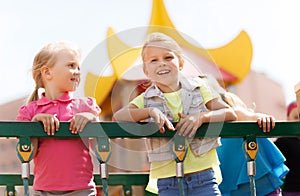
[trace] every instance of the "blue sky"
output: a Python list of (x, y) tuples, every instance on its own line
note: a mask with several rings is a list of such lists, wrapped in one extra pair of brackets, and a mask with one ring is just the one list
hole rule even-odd
[[(119, 32), (138, 27), (146, 26), (149, 22), (151, 11), (152, 0), (113, 0), (109, 1), (103, 0), (66, 0), (62, 1), (58, 0), (47, 1), (29, 0), (24, 1), (18, 0), (0, 1), (0, 89), (1, 93), (0, 104), (25, 96), (31, 93), (34, 87), (30, 71), (32, 61), (37, 51), (44, 45), (52, 41), (67, 40), (77, 43), (82, 49), (83, 60), (95, 46), (104, 41), (108, 27), (112, 27), (115, 31)], [(241, 30), (245, 30), (251, 38), (253, 46), (253, 52), (252, 70), (263, 73), (283, 86), (287, 103), (295, 98), (294, 91), (294, 85), (300, 81), (300, 64), (299, 60), (300, 32), (300, 0), (254, 0), (250, 1), (240, 0), (165, 0), (165, 5), (172, 21), (176, 28), (198, 41), (204, 48), (213, 48), (221, 46), (233, 39)]]

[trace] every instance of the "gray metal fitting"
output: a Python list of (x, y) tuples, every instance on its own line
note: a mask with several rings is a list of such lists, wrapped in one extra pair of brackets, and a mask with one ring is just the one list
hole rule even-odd
[(256, 166), (255, 161), (248, 161), (247, 164), (248, 176), (255, 176), (256, 174)]
[(29, 179), (30, 177), (30, 166), (28, 162), (24, 163), (22, 163), (22, 179), (26, 179), (25, 178)]
[(176, 165), (176, 177), (183, 177), (184, 175), (184, 169), (183, 162), (177, 162)]
[(101, 163), (100, 166), (100, 174), (102, 179), (107, 179), (108, 177), (108, 168), (106, 163)]

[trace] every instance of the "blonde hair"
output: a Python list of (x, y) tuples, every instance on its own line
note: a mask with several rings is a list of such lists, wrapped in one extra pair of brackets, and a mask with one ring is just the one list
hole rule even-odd
[(144, 59), (144, 49), (150, 46), (160, 47), (165, 48), (174, 52), (179, 59), (179, 60), (183, 60), (183, 54), (182, 49), (175, 40), (174, 40), (170, 37), (162, 33), (156, 32), (149, 34), (142, 48), (142, 53), (141, 51), (143, 61)]
[(248, 108), (244, 102), (236, 95), (233, 93), (226, 91), (220, 84), (215, 77), (211, 75), (207, 75), (206, 78), (206, 80), (209, 86), (220, 95), (223, 101), (227, 103), (230, 107), (240, 107), (245, 109), (249, 109)]
[(32, 69), (32, 76), (35, 82), (35, 88), (28, 100), (28, 102), (31, 102), (39, 99), (39, 97), (38, 92), (40, 88), (44, 88), (44, 86), (41, 72), (41, 68), (45, 66), (50, 68), (54, 66), (57, 60), (57, 57), (59, 53), (66, 50), (74, 53), (79, 56), (80, 56), (80, 52), (79, 48), (75, 45), (71, 43), (64, 41), (58, 41), (60, 42), (56, 42), (50, 43), (43, 47), (36, 55), (33, 62)]

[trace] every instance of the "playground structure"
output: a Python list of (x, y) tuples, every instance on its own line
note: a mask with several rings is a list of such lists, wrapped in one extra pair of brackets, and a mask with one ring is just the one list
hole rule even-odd
[[(29, 163), (31, 159), (30, 154), (34, 148), (30, 141), (30, 137), (61, 137), (65, 138), (76, 137), (92, 137), (97, 138), (96, 150), (100, 157), (99, 161), (100, 167), (100, 174), (95, 176), (95, 180), (96, 184), (102, 187), (104, 195), (108, 195), (109, 191), (108, 186), (122, 185), (123, 189), (124, 195), (132, 195), (132, 185), (143, 186), (147, 184), (148, 178), (148, 173), (129, 173), (125, 174), (111, 173), (107, 170), (106, 163), (109, 158), (109, 153), (111, 153), (110, 144), (110, 139), (117, 138), (128, 138), (135, 139), (149, 137), (170, 137), (174, 138), (175, 132), (168, 131), (164, 134), (160, 133), (154, 123), (141, 123), (119, 122), (105, 122), (89, 123), (81, 134), (75, 135), (71, 134), (68, 129), (69, 123), (62, 123), (60, 129), (55, 136), (48, 136), (43, 130), (42, 124), (38, 122), (20, 122), (0, 121), (0, 137), (9, 139), (17, 137), (19, 141), (16, 148), (16, 152), (20, 158), (22, 170), (21, 174), (0, 174), (0, 186), (6, 186), (5, 196), (16, 195), (15, 186), (23, 185), (25, 190), (28, 190), (28, 186), (32, 185), (32, 180), (33, 176), (29, 174)], [(255, 122), (223, 122), (221, 123), (208, 123), (199, 128), (195, 137), (213, 137), (218, 136), (222, 137), (241, 138), (245, 138), (245, 149), (248, 155), (247, 159), (250, 166), (248, 169), (248, 173), (250, 180), (250, 188), (252, 196), (256, 196), (255, 189), (255, 155), (258, 149), (256, 138), (261, 137), (296, 136), (300, 136), (300, 122), (276, 122), (276, 126), (271, 132), (267, 133), (262, 132)], [(151, 195), (149, 192), (144, 195)], [(29, 195), (28, 191), (24, 194)]]
[[(252, 58), (252, 46), (250, 38), (246, 31), (241, 31), (236, 38), (227, 44), (218, 48), (210, 49), (205, 49), (197, 47), (186, 41), (176, 29), (167, 13), (162, 0), (153, 0), (152, 14), (147, 33), (164, 29), (164, 33), (168, 34), (181, 44), (185, 51), (187, 53), (194, 57), (196, 56), (204, 59), (208, 68), (207, 70), (201, 67), (202, 71), (211, 73), (228, 85), (234, 85), (241, 82), (245, 78), (249, 71)], [(110, 76), (106, 76), (96, 75), (92, 72), (88, 72), (83, 81), (84, 85), (82, 92), (84, 96), (92, 96), (96, 98), (98, 104), (106, 111), (106, 106), (113, 100), (110, 96), (112, 90), (117, 80), (134, 80), (138, 78), (133, 75), (129, 74), (137, 61), (138, 63), (139, 48), (133, 48), (125, 44), (118, 36), (111, 27), (107, 32), (107, 51), (110, 58), (110, 64), (114, 70), (114, 74)], [(298, 135), (299, 124), (295, 123), (279, 122), (271, 133), (265, 134), (260, 131), (255, 123), (231, 123), (213, 124), (208, 126), (213, 126), (222, 127), (222, 131), (217, 129), (218, 133), (211, 132), (204, 136), (239, 137), (244, 137), (249, 144), (250, 140), (255, 143), (255, 137), (267, 137), (285, 135)], [(91, 123), (79, 137), (98, 137), (99, 146), (103, 146), (102, 142), (106, 142), (104, 146), (109, 147), (107, 139), (122, 138), (126, 138), (137, 139), (143, 137), (173, 137), (174, 135), (170, 133), (163, 135), (158, 133), (152, 134), (146, 134), (145, 129), (139, 130), (140, 127), (136, 129), (136, 124), (126, 123), (122, 124), (129, 127), (128, 129), (144, 134), (129, 134), (120, 127), (120, 123), (105, 122), (101, 123)], [(30, 144), (28, 142), (30, 137), (49, 137), (44, 134), (39, 123), (0, 122), (0, 135), (3, 139), (18, 138), (20, 147), (26, 145), (25, 151)], [(111, 173), (106, 170), (103, 174), (95, 175), (95, 183), (103, 188), (103, 182), (110, 186), (122, 185), (123, 189), (124, 195), (132, 195), (132, 186), (145, 186), (148, 181), (148, 173)], [(15, 186), (24, 186), (24, 178), (29, 187), (33, 181), (33, 176), (27, 172), (28, 164), (22, 164), (25, 173), (20, 174), (0, 174), (0, 186), (6, 186), (6, 195), (15, 195)], [(70, 134), (65, 124), (55, 137), (78, 137)], [(198, 131), (198, 137), (203, 136), (201, 132), (207, 129), (205, 126)], [(130, 52), (120, 55), (120, 47), (124, 51)], [(29, 156), (28, 159), (26, 163), (30, 163)], [(107, 176), (107, 181), (102, 177)], [(197, 59), (191, 58), (197, 63)], [(284, 130), (290, 130), (289, 134)], [(103, 149), (99, 149), (100, 155)], [(253, 195), (255, 194), (255, 190), (253, 190)], [(185, 70), (190, 73), (190, 70)], [(99, 66), (99, 64), (94, 65)], [(102, 67), (97, 68), (102, 69)]]

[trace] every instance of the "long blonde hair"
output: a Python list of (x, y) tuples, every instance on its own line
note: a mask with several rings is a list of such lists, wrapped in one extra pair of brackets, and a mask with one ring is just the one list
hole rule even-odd
[(80, 52), (79, 48), (75, 45), (69, 42), (63, 41), (58, 41), (60, 42), (56, 42), (50, 43), (43, 47), (36, 55), (33, 62), (32, 69), (32, 76), (35, 82), (35, 88), (28, 100), (28, 102), (30, 102), (35, 101), (39, 99), (39, 93), (38, 93), (40, 88), (44, 88), (44, 85), (41, 72), (41, 68), (45, 66), (50, 68), (54, 66), (57, 60), (57, 57), (60, 52), (67, 50), (67, 51), (71, 51), (80, 56)]
[(233, 93), (226, 91), (220, 84), (216, 79), (215, 77), (211, 75), (207, 75), (206, 78), (206, 80), (209, 86), (216, 92), (220, 95), (223, 101), (227, 103), (230, 107), (239, 107), (241, 108), (248, 109), (248, 108), (244, 102), (236, 95)]

